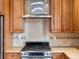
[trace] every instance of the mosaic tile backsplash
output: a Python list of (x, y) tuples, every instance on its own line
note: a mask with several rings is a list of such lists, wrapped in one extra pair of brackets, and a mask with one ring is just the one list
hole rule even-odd
[[(45, 24), (45, 26), (41, 26), (44, 25), (41, 21), (34, 21), (34, 22), (32, 21), (33, 23), (31, 23), (32, 27), (31, 30), (34, 31), (35, 29), (34, 28), (38, 28), (39, 25), (39, 28), (41, 28), (40, 32), (39, 32), (39, 29), (37, 31), (34, 32), (31, 32), (29, 35), (31, 35), (31, 36), (28, 36), (28, 31), (29, 29), (28, 29), (28, 26), (29, 24), (27, 23), (27, 21), (25, 21), (25, 28), (24, 29), (25, 29), (25, 32), (24, 33), (13, 33), (13, 47), (21, 47), (21, 46), (24, 46), (25, 42), (27, 42), (27, 41), (34, 41), (35, 42), (36, 41), (37, 42), (37, 41), (47, 41), (50, 42), (50, 46), (56, 46), (56, 47), (59, 47), (59, 46), (66, 46), (69, 47), (69, 46), (76, 46), (76, 47), (79, 47), (79, 34), (76, 33), (49, 33), (49, 25), (48, 24), (47, 25)], [(31, 37), (30, 40), (26, 38)], [(44, 22), (47, 23), (48, 21)], [(40, 38), (43, 38), (43, 39), (40, 39)], [(34, 22), (36, 22), (35, 24)], [(36, 25), (35, 27), (34, 25)], [(43, 31), (43, 33), (41, 33)], [(32, 38), (34, 38), (33, 40)], [(37, 36), (37, 37), (34, 36)], [(31, 33), (33, 33), (31, 34)], [(49, 34), (51, 34), (49, 35)], [(42, 35), (40, 36), (40, 35)], [(41, 37), (41, 36), (43, 36)], [(42, 24), (42, 25), (41, 25)], [(27, 30), (28, 29), (28, 30)], [(32, 29), (33, 29), (33, 30)], [(37, 33), (38, 32), (38, 33)], [(36, 38), (36, 39), (35, 38)]]
[(24, 46), (24, 43), (30, 41), (36, 42), (39, 41), (45, 41), (43, 42), (47, 41), (46, 42), (50, 41), (49, 34), (49, 22), (48, 24), (49, 20), (50, 19), (45, 20), (47, 19), (43, 20), (45, 19), (29, 19), (31, 20), (25, 19), (24, 26), (24, 32), (22, 33), (13, 33), (13, 46)]
[[(49, 42), (50, 42), (50, 46), (75, 46), (78, 47), (79, 46), (79, 35), (78, 34), (73, 34), (73, 33), (53, 33), (52, 36), (50, 37)], [(17, 47), (24, 46), (24, 42), (28, 41), (25, 39), (24, 35), (25, 36), (24, 33), (16, 33), (16, 35), (15, 34), (13, 39), (13, 45), (15, 47), (17, 46)], [(40, 41), (42, 41), (41, 39)], [(58, 35), (58, 34), (60, 34)], [(61, 34), (63, 34), (61, 35)], [(64, 35), (62, 36), (62, 35)], [(20, 36), (21, 35), (21, 36)], [(18, 39), (17, 39), (18, 38)]]

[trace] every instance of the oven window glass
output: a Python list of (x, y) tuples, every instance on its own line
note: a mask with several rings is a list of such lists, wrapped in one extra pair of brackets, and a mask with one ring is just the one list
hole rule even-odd
[(32, 56), (44, 56), (44, 53), (40, 52), (30, 52), (29, 55)]
[[(25, 12), (29, 13), (27, 14), (38, 15), (42, 14), (40, 15), (44, 14), (43, 15), (47, 14), (45, 15), (49, 14), (49, 8), (50, 10), (49, 5), (49, 0), (25, 0)], [(27, 11), (26, 12), (26, 10), (27, 10)]]

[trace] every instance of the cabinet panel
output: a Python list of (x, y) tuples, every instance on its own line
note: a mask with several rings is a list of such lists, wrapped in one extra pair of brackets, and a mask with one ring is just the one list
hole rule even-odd
[(23, 30), (23, 17), (22, 19), (23, 12), (23, 0), (11, 0), (11, 31), (14, 32), (22, 32)]
[(53, 58), (51, 59), (62, 59), (62, 54), (60, 53), (53, 53)]
[(3, 0), (0, 0), (0, 15), (2, 11), (2, 5), (1, 1)]
[(78, 1), (78, 28), (77, 32), (79, 33), (79, 0)]
[(3, 15), (4, 9), (3, 11), (4, 5), (3, 7), (4, 3), (3, 1), (5, 0), (0, 0), (0, 15)]
[(51, 59), (70, 59), (63, 53), (53, 53), (53, 58)]
[(71, 32), (72, 30), (72, 0), (62, 0), (61, 3), (61, 28), (62, 32)]
[(72, 32), (72, 0), (51, 0), (51, 13), (52, 17), (51, 22), (51, 31), (54, 32)]
[(79, 0), (73, 0), (73, 32), (79, 33)]
[(78, 24), (78, 20), (77, 22), (78, 18), (78, 2), (77, 4), (78, 0), (73, 0), (73, 32), (77, 32)]
[(14, 53), (5, 53), (4, 58), (5, 59), (21, 59), (20, 56), (20, 54)]
[(51, 23), (51, 31), (54, 32), (60, 32), (61, 30), (61, 0), (52, 0), (51, 3), (52, 1), (51, 6), (51, 12), (52, 16)]

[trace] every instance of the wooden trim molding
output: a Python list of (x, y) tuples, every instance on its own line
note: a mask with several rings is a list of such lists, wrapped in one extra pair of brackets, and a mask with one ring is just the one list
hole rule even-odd
[(10, 7), (9, 2), (11, 0), (4, 0), (4, 21), (5, 19), (4, 24), (4, 47), (5, 51), (6, 49), (11, 47), (12, 45), (11, 37), (10, 28), (10, 22), (9, 24), (10, 20), (10, 12), (9, 5)]

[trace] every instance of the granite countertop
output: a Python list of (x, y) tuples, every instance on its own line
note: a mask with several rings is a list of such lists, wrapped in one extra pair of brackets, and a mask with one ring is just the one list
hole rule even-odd
[(22, 48), (23, 47), (17, 47), (13, 48), (8, 48), (6, 51), (5, 49), (5, 53), (20, 53)]
[[(75, 48), (55, 48), (51, 47), (53, 53), (64, 53), (71, 59), (79, 59), (79, 50)], [(6, 50), (5, 53), (20, 53), (22, 48), (10, 48)]]
[(79, 59), (79, 50), (75, 48), (52, 48), (52, 52), (57, 53), (55, 52), (60, 53), (64, 53), (71, 59)]

